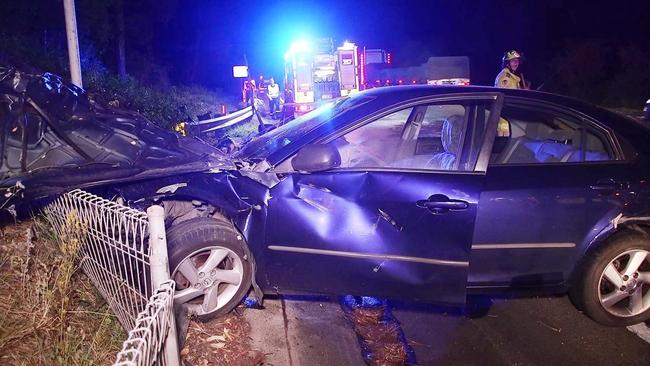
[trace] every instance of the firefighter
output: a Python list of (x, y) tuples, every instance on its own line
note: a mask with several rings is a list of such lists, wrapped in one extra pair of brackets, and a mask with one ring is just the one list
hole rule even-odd
[(276, 84), (273, 77), (269, 78), (269, 83), (267, 87), (267, 93), (269, 100), (270, 107), (269, 108), (269, 112), (272, 118), (272, 119), (276, 119), (276, 112), (279, 111), (280, 97), (280, 89), (278, 84)]
[(287, 86), (285, 82), (284, 97), (284, 103), (282, 108), (281, 125), (289, 121), (294, 119), (295, 113), (295, 108), (293, 91)]
[(267, 89), (266, 80), (265, 80), (263, 75), (260, 75), (257, 84), (257, 97), (265, 108), (266, 109), (268, 110), (268, 106), (267, 102), (268, 98), (267, 93)]
[(529, 89), (530, 85), (526, 81), (521, 71), (521, 68), (523, 56), (517, 50), (512, 50), (505, 53), (502, 59), (502, 71), (497, 76), (495, 82), (495, 87), (518, 89)]

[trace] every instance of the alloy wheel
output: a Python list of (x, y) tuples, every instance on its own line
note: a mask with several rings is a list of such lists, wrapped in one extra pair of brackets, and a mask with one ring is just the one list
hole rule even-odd
[(650, 308), (650, 252), (642, 249), (635, 249), (624, 252), (615, 258), (606, 266), (601, 274), (599, 282), (599, 298), (601, 306), (610, 314), (619, 317), (632, 317), (641, 314)]
[(215, 312), (232, 300), (242, 285), (244, 270), (242, 259), (233, 251), (227, 248), (218, 246), (210, 246), (196, 251), (185, 257), (172, 273), (172, 278), (177, 282), (177, 288), (174, 297), (174, 305), (185, 304), (190, 314), (199, 316)]

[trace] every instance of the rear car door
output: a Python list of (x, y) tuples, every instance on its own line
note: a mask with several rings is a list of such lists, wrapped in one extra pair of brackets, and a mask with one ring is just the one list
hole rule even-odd
[(480, 201), (472, 251), (469, 281), (471, 287), (488, 287), (521, 288), (559, 285), (567, 281), (576, 262), (588, 244), (623, 208), (627, 198), (616, 193), (616, 187), (624, 178), (627, 167), (612, 133), (595, 122), (554, 105), (533, 101), (506, 99), (501, 116), (499, 134), (495, 140), (494, 149)]
[(437, 98), (398, 106), (374, 119), (351, 123), (340, 130), (322, 137), (318, 143), (335, 145), (343, 161), (340, 168), (308, 174), (292, 171), (290, 158), (275, 168), (275, 172), (288, 175), (271, 190), (265, 252), (262, 259), (268, 283), (280, 292), (310, 292), (397, 297), (450, 304), (464, 304), (471, 242), (478, 200), (484, 180), (487, 163), (501, 104), (500, 94), (487, 93)]

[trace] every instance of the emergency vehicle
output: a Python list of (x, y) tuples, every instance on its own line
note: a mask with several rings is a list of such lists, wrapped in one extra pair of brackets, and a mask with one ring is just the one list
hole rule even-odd
[(347, 96), (368, 88), (384, 86), (410, 84), (463, 85), (469, 85), (469, 61), (467, 57), (431, 57), (425, 64), (413, 67), (399, 68), (393, 67), (391, 53), (380, 49), (368, 49), (347, 41), (335, 48), (332, 38), (321, 38), (311, 41), (303, 40), (294, 42), (285, 55), (285, 87), (293, 94), (294, 110), (299, 115), (311, 111), (323, 102), (343, 96)]
[(360, 69), (359, 49), (354, 43), (346, 42), (341, 46), (335, 48), (332, 38), (322, 38), (312, 42), (302, 41), (295, 42), (285, 55), (285, 87), (292, 92), (297, 114), (303, 114), (314, 109), (322, 102), (348, 95), (359, 91), (362, 83), (359, 76), (363, 69)]

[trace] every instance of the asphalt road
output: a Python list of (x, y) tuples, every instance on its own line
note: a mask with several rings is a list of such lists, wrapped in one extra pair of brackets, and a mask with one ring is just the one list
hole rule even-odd
[[(576, 310), (566, 296), (520, 299), (492, 300), (492, 306), (478, 317), (468, 318), (461, 309), (439, 308), (433, 306), (391, 302), (391, 311), (400, 323), (405, 336), (415, 353), (417, 365), (552, 365), (650, 365), (650, 328), (644, 324), (639, 326), (641, 337), (625, 328), (611, 328), (600, 326)], [(350, 323), (345, 318), (336, 298), (304, 296), (266, 299), (264, 310), (246, 309), (245, 316), (252, 327), (251, 338), (253, 346), (266, 355), (266, 365), (299, 366), (303, 365), (364, 366), (359, 345)]]
[(650, 344), (625, 328), (611, 328), (600, 326), (576, 310), (567, 297), (495, 300), (486, 315), (476, 318), (469, 318), (462, 315), (459, 310), (439, 308), (409, 304), (393, 304), (393, 314), (400, 322), (403, 330), (415, 352), (418, 364), (423, 365), (636, 365), (650, 365)]

